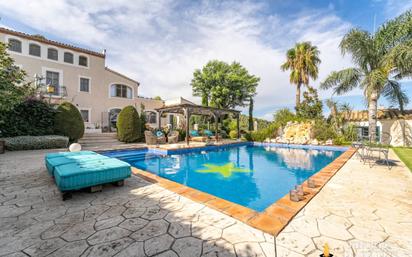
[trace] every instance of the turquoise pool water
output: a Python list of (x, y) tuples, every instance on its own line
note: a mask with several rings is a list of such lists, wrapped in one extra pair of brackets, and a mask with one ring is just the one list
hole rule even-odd
[(171, 180), (250, 208), (258, 211), (262, 211), (289, 192), (295, 185), (300, 184), (338, 157), (344, 150), (295, 149), (282, 147), (247, 145), (241, 145), (222, 148), (208, 149), (204, 151), (200, 151), (163, 155), (151, 151), (131, 150), (107, 152), (103, 154), (111, 157), (115, 157), (127, 162), (133, 166)]

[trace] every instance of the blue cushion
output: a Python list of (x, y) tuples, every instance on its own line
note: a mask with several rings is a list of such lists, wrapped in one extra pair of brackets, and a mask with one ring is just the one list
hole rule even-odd
[(45, 155), (45, 159), (58, 157), (67, 156), (85, 155), (96, 154), (95, 152), (91, 151), (80, 151), (78, 152), (65, 152), (49, 153)]
[(77, 155), (67, 156), (57, 157), (46, 159), (46, 166), (48, 171), (51, 176), (54, 176), (54, 172), (56, 167), (62, 165), (70, 163), (81, 163), (90, 162), (94, 160), (106, 159), (110, 158), (93, 152), (93, 154), (87, 155)]
[(195, 137), (200, 136), (198, 131), (196, 130), (191, 130), (190, 132), (190, 136)]
[(45, 155), (45, 164), (49, 174), (53, 176), (54, 167), (58, 165), (74, 162), (74, 160), (67, 159), (67, 158), (71, 158), (80, 157), (88, 158), (88, 156), (94, 156), (98, 155), (98, 154), (92, 151), (80, 151), (78, 152), (66, 152), (50, 153)]
[(162, 137), (164, 135), (162, 131), (161, 132), (160, 130), (156, 132), (156, 136), (158, 137)]
[(213, 136), (213, 132), (209, 130), (205, 130), (204, 129), (203, 134), (210, 137)]
[(128, 163), (112, 158), (106, 159), (97, 159), (86, 162), (77, 162), (60, 165), (55, 168), (55, 178), (56, 184), (60, 191), (76, 190), (84, 188), (122, 180), (131, 176), (131, 169)]

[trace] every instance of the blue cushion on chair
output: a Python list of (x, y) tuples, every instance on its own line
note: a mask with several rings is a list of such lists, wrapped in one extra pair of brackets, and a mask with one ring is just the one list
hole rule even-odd
[(158, 137), (162, 137), (164, 135), (162, 131), (161, 132), (160, 130), (156, 132), (156, 136)]
[(196, 130), (191, 130), (190, 132), (190, 136), (195, 137), (196, 137), (200, 136), (198, 131)]
[(209, 130), (205, 130), (204, 129), (203, 134), (210, 137), (213, 136), (213, 132)]

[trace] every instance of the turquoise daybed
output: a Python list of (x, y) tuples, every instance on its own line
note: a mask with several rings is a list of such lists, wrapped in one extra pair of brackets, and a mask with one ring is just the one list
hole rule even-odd
[(59, 189), (63, 194), (63, 201), (71, 196), (71, 191), (92, 187), (100, 186), (103, 184), (117, 182), (118, 186), (123, 184), (123, 180), (131, 176), (131, 168), (129, 164), (117, 159), (104, 156), (91, 151), (81, 151), (72, 153), (67, 152), (47, 154), (45, 158), (45, 161), (48, 173), (54, 177), (56, 184)]

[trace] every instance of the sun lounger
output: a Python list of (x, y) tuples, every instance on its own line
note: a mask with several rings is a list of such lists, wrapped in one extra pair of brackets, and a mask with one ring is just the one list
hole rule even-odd
[(70, 154), (65, 152), (63, 153), (50, 154), (46, 156), (46, 166), (48, 171), (54, 178), (57, 186), (63, 194), (63, 201), (72, 196), (70, 195), (71, 191), (87, 188), (101, 188), (101, 184), (111, 183), (115, 183), (118, 185), (123, 185), (123, 180), (131, 176), (131, 168), (129, 164), (120, 160), (101, 155), (90, 151), (85, 151), (81, 152), (73, 153)]

